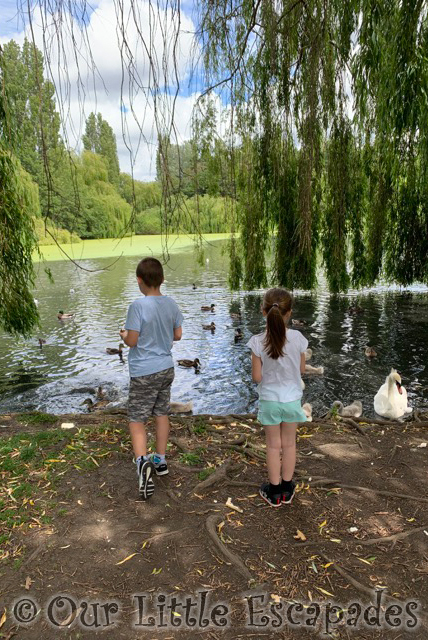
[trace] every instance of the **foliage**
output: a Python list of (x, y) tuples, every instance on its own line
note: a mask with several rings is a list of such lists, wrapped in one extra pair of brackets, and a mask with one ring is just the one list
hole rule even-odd
[(84, 149), (103, 156), (106, 161), (108, 172), (108, 181), (117, 186), (119, 185), (119, 163), (117, 153), (116, 139), (112, 129), (108, 122), (103, 119), (101, 113), (95, 114), (91, 113), (86, 122), (85, 133), (82, 138)]

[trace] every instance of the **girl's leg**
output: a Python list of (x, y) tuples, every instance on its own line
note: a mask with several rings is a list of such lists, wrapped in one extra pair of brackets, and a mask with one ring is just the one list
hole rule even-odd
[(294, 473), (296, 462), (296, 437), (297, 423), (286, 423), (282, 422), (280, 429), (280, 437), (282, 449), (282, 479), (285, 481), (291, 481)]
[(274, 485), (278, 485), (281, 480), (281, 434), (280, 425), (270, 425), (264, 427), (266, 436), (266, 456), (269, 482)]
[(130, 422), (129, 426), (133, 448), (135, 459), (147, 455), (147, 440), (146, 433), (145, 424), (141, 422)]

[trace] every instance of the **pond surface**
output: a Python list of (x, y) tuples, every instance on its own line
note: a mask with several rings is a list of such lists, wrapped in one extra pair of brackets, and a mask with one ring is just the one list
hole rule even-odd
[[(106, 355), (105, 348), (119, 345), (118, 331), (123, 325), (129, 303), (139, 295), (135, 277), (135, 267), (140, 257), (123, 256), (112, 265), (112, 258), (88, 258), (81, 264), (90, 269), (110, 268), (93, 274), (77, 269), (70, 261), (49, 262), (55, 284), (50, 284), (41, 264), (34, 296), (38, 300), (42, 327), (32, 339), (26, 340), (2, 335), (0, 343), (0, 411), (41, 410), (58, 414), (84, 411), (83, 401), (92, 395), (86, 388), (103, 387), (114, 404), (121, 405), (126, 401), (128, 382), (127, 355), (124, 351), (124, 364), (115, 356)], [(414, 407), (428, 407), (428, 372), (426, 367), (428, 348), (428, 288), (417, 285), (402, 293), (398, 288), (381, 287), (361, 293), (353, 292), (346, 296), (331, 297), (322, 285), (316, 293), (296, 292), (294, 318), (304, 319), (307, 324), (302, 330), (314, 352), (311, 364), (324, 366), (324, 376), (305, 376), (306, 388), (303, 399), (313, 404), (315, 414), (323, 412), (338, 398), (346, 404), (358, 399), (363, 402), (365, 413), (373, 415), (373, 398), (392, 366), (400, 371), (409, 396), (409, 404)], [(257, 397), (255, 385), (251, 381), (250, 353), (245, 344), (252, 334), (262, 331), (264, 323), (260, 310), (262, 291), (231, 293), (227, 287), (227, 256), (223, 254), (224, 242), (216, 240), (207, 246), (204, 266), (197, 265), (192, 247), (173, 253), (165, 272), (166, 281), (162, 290), (176, 299), (184, 315), (183, 338), (173, 349), (174, 359), (198, 357), (202, 364), (200, 373), (177, 367), (172, 396), (175, 401), (193, 401), (195, 413), (223, 414), (254, 411)], [(57, 320), (58, 309), (75, 313), (75, 318), (65, 323)], [(366, 345), (374, 346), (379, 356), (370, 360), (363, 354)], [(234, 332), (240, 326), (246, 338), (240, 343), (234, 344)], [(202, 323), (216, 322), (217, 331), (213, 334), (202, 329)], [(200, 306), (216, 303), (216, 314), (201, 312)], [(348, 306), (359, 304), (365, 311), (360, 314), (350, 314)], [(230, 312), (242, 312), (242, 320), (231, 319)], [(41, 350), (38, 344), (38, 336), (46, 340)]]

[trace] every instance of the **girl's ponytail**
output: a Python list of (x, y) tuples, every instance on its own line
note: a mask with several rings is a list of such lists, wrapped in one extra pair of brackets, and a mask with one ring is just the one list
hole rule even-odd
[(263, 301), (263, 310), (265, 311), (267, 320), (267, 327), (265, 343), (266, 350), (269, 357), (276, 359), (284, 355), (284, 348), (286, 341), (286, 326), (283, 317), (291, 310), (293, 299), (291, 295), (287, 290), (280, 288), (274, 288), (266, 292)]

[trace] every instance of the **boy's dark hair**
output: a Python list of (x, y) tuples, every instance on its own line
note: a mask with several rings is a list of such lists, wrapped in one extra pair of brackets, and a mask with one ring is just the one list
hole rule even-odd
[(164, 278), (164, 274), (162, 265), (159, 260), (150, 257), (142, 259), (137, 266), (136, 272), (136, 276), (142, 279), (145, 285), (149, 287), (159, 287), (162, 283)]
[(282, 288), (273, 288), (266, 292), (263, 299), (262, 309), (266, 312), (267, 326), (265, 345), (268, 355), (273, 359), (277, 359), (284, 355), (284, 348), (286, 341), (286, 328), (283, 318), (292, 308), (293, 302), (293, 298), (290, 292)]

